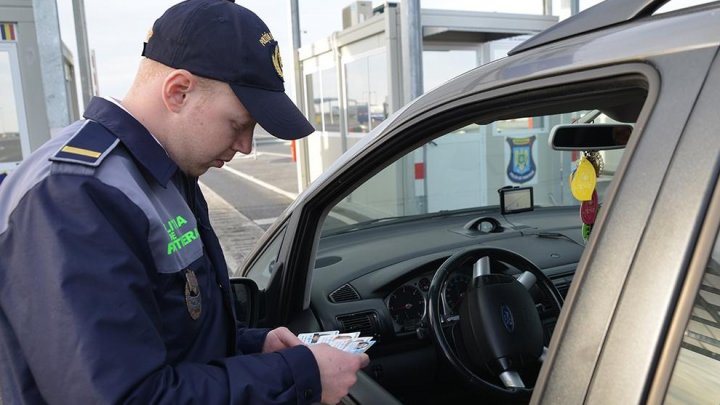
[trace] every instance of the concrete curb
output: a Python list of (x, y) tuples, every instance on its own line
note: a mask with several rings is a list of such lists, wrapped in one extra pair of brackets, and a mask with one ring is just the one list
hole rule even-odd
[(199, 184), (208, 204), (210, 220), (219, 240), (225, 256), (230, 276), (236, 276), (239, 268), (264, 232), (262, 228), (243, 215), (225, 200), (201, 182)]

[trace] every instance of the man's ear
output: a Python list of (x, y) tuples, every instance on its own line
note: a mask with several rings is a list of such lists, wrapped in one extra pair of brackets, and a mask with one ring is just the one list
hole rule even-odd
[(165, 79), (162, 86), (162, 97), (167, 109), (177, 114), (186, 105), (188, 93), (193, 90), (196, 84), (196, 78), (189, 72), (186, 70), (180, 69), (178, 70), (173, 70)]

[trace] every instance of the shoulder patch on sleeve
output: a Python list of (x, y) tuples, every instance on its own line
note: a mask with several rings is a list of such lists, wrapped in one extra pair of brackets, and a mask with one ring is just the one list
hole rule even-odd
[(99, 124), (88, 119), (83, 125), (54, 155), (50, 157), (50, 161), (74, 163), (94, 167), (99, 166), (102, 161), (119, 143), (119, 139)]

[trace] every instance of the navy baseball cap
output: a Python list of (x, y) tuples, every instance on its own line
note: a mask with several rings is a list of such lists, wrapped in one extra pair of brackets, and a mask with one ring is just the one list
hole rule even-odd
[(270, 133), (279, 138), (289, 140), (302, 138), (314, 132), (314, 128), (285, 93), (281, 58), (278, 44), (263, 21), (251, 11), (229, 0), (186, 0), (169, 8), (155, 23), (144, 47), (142, 55), (172, 68), (187, 70), (196, 75), (228, 83), (241, 102), (259, 124)]

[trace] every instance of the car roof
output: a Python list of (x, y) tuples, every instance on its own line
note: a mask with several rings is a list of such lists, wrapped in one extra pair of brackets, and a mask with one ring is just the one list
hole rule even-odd
[(560, 22), (527, 40), (510, 51), (507, 55), (512, 55), (533, 48), (570, 37), (634, 20), (643, 17), (650, 15), (670, 0), (606, 0), (570, 18)]
[(720, 3), (712, 3), (686, 10), (638, 19), (597, 30), (582, 33), (536, 46), (478, 67), (454, 78), (419, 97), (393, 121), (402, 121), (401, 116), (415, 115), (427, 109), (471, 94), (543, 77), (555, 76), (565, 72), (580, 71), (600, 66), (608, 66), (632, 62), (645, 62), (657, 56), (684, 52), (690, 49), (717, 48), (720, 44), (720, 28), (713, 13), (720, 9)]

